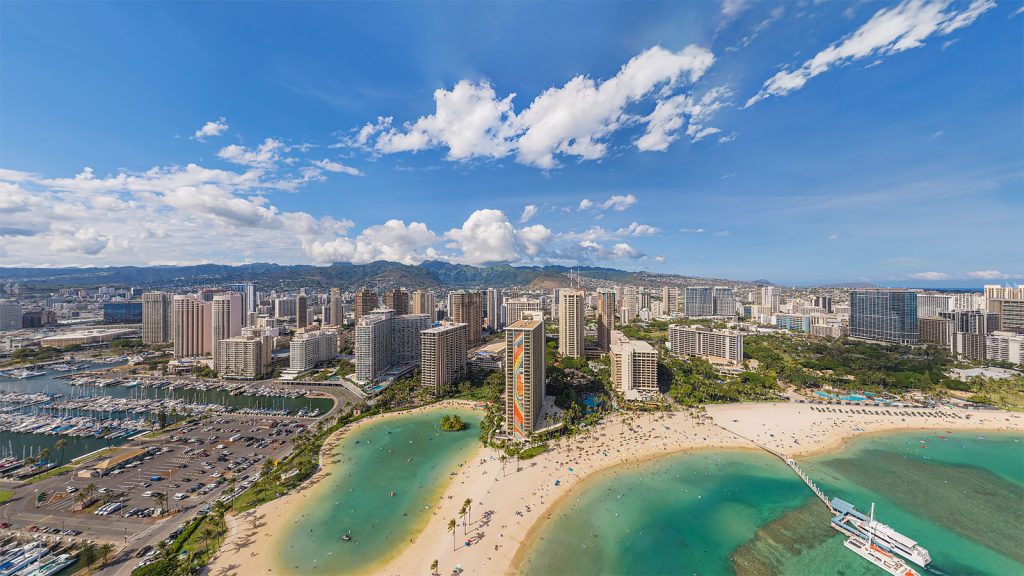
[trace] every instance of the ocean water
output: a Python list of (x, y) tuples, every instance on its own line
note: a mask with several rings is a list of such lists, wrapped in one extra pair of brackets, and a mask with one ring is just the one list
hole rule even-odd
[[(885, 573), (843, 548), (843, 536), (829, 527), (829, 512), (779, 459), (753, 451), (712, 451), (671, 456), (596, 477), (562, 503), (540, 532), (519, 572), (531, 575), (624, 574), (723, 575), (877, 575)], [(844, 498), (866, 512), (875, 501), (877, 517), (929, 548), (934, 563), (921, 574), (1024, 575), (1024, 436), (1004, 434), (903, 433), (859, 438), (835, 453), (801, 460), (801, 464), (829, 495)]]
[[(371, 573), (375, 565), (395, 555), (426, 526), (450, 476), (479, 448), (478, 434), (482, 411), (446, 408), (432, 410), (390, 418), (362, 426), (346, 436), (336, 447), (330, 475), (304, 493), (306, 497), (292, 513), (288, 527), (276, 540), (272, 551), (275, 573), (310, 575)], [(440, 419), (443, 414), (457, 414), (470, 426), (462, 432), (441, 432)], [(352, 540), (347, 542), (340, 538), (350, 532)], [(426, 559), (423, 567), (426, 573), (430, 560)]]

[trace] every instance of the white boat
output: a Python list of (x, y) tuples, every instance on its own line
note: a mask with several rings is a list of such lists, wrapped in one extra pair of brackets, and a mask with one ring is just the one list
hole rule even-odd
[[(876, 545), (873, 540), (874, 536), (873, 532), (869, 532), (867, 542), (857, 535), (852, 535), (844, 544), (847, 548), (893, 576), (920, 576), (920, 574), (908, 566), (904, 560)], [(871, 520), (873, 523), (874, 504), (871, 506)]]
[(930, 554), (915, 541), (907, 537), (885, 524), (873, 519), (873, 513), (870, 519), (853, 518), (850, 522), (865, 533), (873, 534), (873, 540), (884, 548), (901, 556), (920, 566), (924, 567), (931, 562)]
[(25, 369), (18, 369), (6, 372), (4, 375), (10, 377), (19, 379), (23, 379), (35, 377), (44, 375), (47, 373), (43, 371), (33, 371)]

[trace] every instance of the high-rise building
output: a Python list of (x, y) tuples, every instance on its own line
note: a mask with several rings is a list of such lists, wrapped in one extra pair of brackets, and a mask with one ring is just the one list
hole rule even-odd
[(669, 326), (669, 340), (672, 353), (676, 355), (687, 356), (698, 356), (724, 359), (736, 364), (741, 364), (743, 360), (743, 343), (744, 337), (742, 333), (730, 330), (713, 330), (703, 326), (685, 326), (673, 324)]
[(551, 296), (550, 308), (548, 312), (553, 319), (558, 319), (560, 311), (561, 295), (567, 289), (563, 288), (553, 288)]
[(432, 292), (423, 290), (417, 290), (412, 292), (411, 301), (411, 314), (426, 314), (430, 316), (432, 320), (436, 318), (436, 305), (435, 296)]
[(142, 343), (147, 344), (160, 344), (172, 341), (172, 318), (173, 296), (167, 292), (143, 292), (142, 299)]
[(172, 339), (174, 344), (173, 351), (175, 357), (194, 357), (212, 354), (213, 350), (212, 317), (212, 303), (203, 301), (195, 296), (174, 295), (172, 309), (172, 324), (173, 328)]
[(215, 362), (218, 375), (223, 378), (254, 379), (263, 378), (268, 372), (271, 364), (273, 344), (273, 337), (268, 335), (256, 336), (238, 336), (218, 341)]
[(240, 294), (242, 303), (242, 320), (243, 326), (249, 326), (248, 320), (251, 313), (255, 313), (258, 303), (255, 290), (255, 285), (250, 282), (240, 283), (227, 285), (228, 290), (236, 292)]
[(506, 324), (511, 324), (524, 318), (524, 312), (531, 311), (543, 312), (543, 306), (540, 300), (533, 298), (520, 297), (518, 298), (512, 298), (505, 300), (505, 320)]
[(917, 310), (917, 295), (914, 291), (891, 289), (862, 289), (850, 291), (850, 337), (901, 344), (917, 344), (920, 340)]
[(452, 319), (457, 323), (467, 323), (468, 345), (471, 349), (480, 343), (483, 319), (482, 312), (483, 307), (482, 294), (478, 291), (460, 290), (449, 293), (451, 306), (450, 313)]
[(0, 331), (10, 331), (22, 329), (22, 306), (16, 302), (10, 301), (0, 302)]
[(952, 319), (935, 317), (922, 317), (918, 319), (920, 339), (923, 342), (933, 343), (948, 349), (952, 346), (953, 330), (954, 323)]
[(715, 287), (712, 289), (713, 309), (714, 316), (735, 316), (737, 312), (736, 301), (732, 288), (726, 287)]
[(490, 331), (495, 332), (502, 329), (504, 325), (504, 321), (502, 313), (503, 309), (503, 300), (501, 290), (494, 288), (488, 288), (486, 292), (486, 308), (487, 326)]
[(109, 324), (142, 324), (142, 310), (143, 306), (141, 301), (121, 301), (104, 303), (102, 307), (103, 322)]
[(609, 356), (611, 372), (611, 380), (613, 387), (621, 392), (627, 400), (633, 400), (652, 397), (658, 394), (657, 371), (657, 365), (658, 355), (656, 349), (647, 342), (640, 340), (631, 340), (619, 331), (612, 331)]
[(984, 285), (984, 295), (985, 299), (990, 300), (996, 299), (1003, 300), (1024, 300), (1024, 283), (1015, 287), (996, 285)]
[(395, 311), (396, 315), (404, 315), (409, 314), (410, 310), (409, 293), (404, 289), (398, 288), (392, 290), (386, 291), (383, 296), (384, 306)]
[(955, 293), (951, 295), (951, 310), (982, 310), (986, 309), (986, 299), (983, 294), (975, 293)]
[(559, 317), (559, 353), (566, 357), (579, 358), (584, 357), (585, 339), (585, 295), (583, 291), (572, 289), (563, 289), (560, 294)]
[(376, 309), (378, 305), (378, 301), (376, 293), (366, 288), (361, 288), (355, 295), (353, 310), (353, 320), (354, 324), (358, 325), (359, 319), (365, 315)]
[(679, 288), (674, 286), (666, 286), (662, 288), (662, 314), (669, 316), (677, 315), (679, 312)]
[(294, 298), (275, 298), (273, 302), (274, 317), (279, 319), (295, 317), (297, 308), (296, 299)]
[(542, 422), (543, 402), (545, 390), (545, 347), (543, 322), (536, 320), (521, 320), (508, 325), (505, 329), (505, 416), (506, 435), (516, 440), (525, 440), (537, 429), (537, 425)]
[(832, 298), (828, 296), (815, 296), (813, 299), (813, 305), (824, 310), (825, 312), (829, 313), (833, 313), (833, 305)]
[(465, 376), (467, 361), (467, 341), (468, 329), (466, 325), (461, 323), (450, 323), (424, 330), (420, 333), (421, 351), (421, 385), (437, 394), (443, 394), (449, 386)]
[(755, 296), (755, 303), (766, 308), (767, 308), (769, 315), (779, 311), (781, 303), (781, 295), (775, 286), (767, 285), (769, 286), (761, 286)]
[(616, 295), (614, 290), (603, 288), (599, 288), (597, 292), (597, 312), (596, 317), (598, 344), (600, 350), (605, 353), (609, 352), (611, 340), (611, 332), (615, 326)]
[(705, 317), (714, 315), (714, 301), (711, 287), (686, 287), (684, 290), (684, 314), (688, 317)]
[(328, 306), (329, 312), (329, 325), (342, 326), (344, 322), (344, 306), (342, 296), (340, 290), (337, 288), (331, 288)]
[(309, 310), (308, 299), (305, 294), (298, 294), (295, 299), (296, 305), (296, 327), (300, 329), (304, 328), (309, 325)]
[(938, 317), (952, 321), (952, 330), (954, 333), (959, 332), (977, 334), (986, 334), (1000, 329), (1000, 315), (994, 312), (989, 312), (973, 310), (966, 311), (946, 311), (938, 312)]
[(996, 331), (986, 336), (986, 359), (991, 360), (1020, 364), (1024, 363), (1024, 335), (1019, 334), (1012, 332)]
[(952, 310), (952, 297), (949, 295), (927, 294), (918, 294), (917, 299), (918, 318), (938, 318), (940, 312), (947, 312)]
[[(999, 330), (1009, 332), (1024, 333), (1024, 296), (1020, 296), (1015, 298), (993, 298), (988, 300), (988, 311), (999, 315)], [(1009, 291), (1013, 289), (1005, 289)]]
[(212, 304), (212, 328), (213, 342), (234, 337), (241, 334), (242, 298), (238, 293), (230, 292), (215, 295)]
[(213, 349), (214, 369), (219, 371), (218, 362), (219, 358), (217, 342), (241, 335), (242, 323), (241, 319), (242, 313), (242, 296), (234, 292), (228, 292), (214, 295), (212, 306), (212, 340), (211, 345)]
[(424, 314), (412, 314), (397, 316), (392, 309), (378, 308), (362, 317), (355, 329), (355, 353), (356, 379), (362, 381), (375, 381), (394, 366), (420, 363), (421, 343), (421, 332), (429, 328), (432, 322), (431, 318)]
[(639, 315), (640, 307), (639, 288), (632, 286), (626, 286), (623, 290), (623, 295), (621, 307), (621, 318), (623, 324), (627, 324), (633, 321)]
[(308, 332), (301, 332), (291, 340), (289, 352), (289, 368), (294, 371), (309, 370), (321, 363), (331, 360), (335, 357), (337, 349), (337, 333), (333, 329)]

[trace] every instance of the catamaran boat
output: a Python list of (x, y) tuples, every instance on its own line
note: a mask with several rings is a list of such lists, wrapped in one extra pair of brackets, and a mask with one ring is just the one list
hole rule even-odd
[(929, 553), (915, 541), (903, 535), (887, 525), (874, 520), (872, 515), (871, 519), (852, 518), (851, 523), (866, 533), (873, 534), (875, 542), (882, 545), (886, 549), (897, 554), (924, 568), (931, 560)]
[(832, 520), (833, 527), (850, 536), (858, 536), (862, 541), (868, 539), (870, 534), (874, 545), (889, 553), (898, 555), (920, 566), (924, 567), (932, 561), (927, 550), (916, 542), (887, 525), (865, 516), (856, 510), (852, 504), (837, 498), (833, 498), (830, 505), (837, 514)]
[[(866, 542), (859, 534), (852, 535), (843, 545), (860, 556), (893, 576), (920, 576), (918, 572), (910, 568), (904, 560), (877, 545), (874, 540), (875, 535), (873, 529), (868, 534)], [(874, 526), (874, 503), (871, 504), (870, 524)]]

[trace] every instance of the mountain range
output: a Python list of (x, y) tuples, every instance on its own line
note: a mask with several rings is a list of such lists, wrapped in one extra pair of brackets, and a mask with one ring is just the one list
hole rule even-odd
[(306, 287), (356, 289), (360, 287), (385, 288), (400, 286), (415, 288), (464, 288), (523, 286), (540, 279), (568, 284), (567, 274), (571, 269), (590, 279), (623, 282), (635, 275), (631, 272), (603, 267), (515, 266), (504, 265), (480, 267), (428, 260), (416, 266), (386, 261), (376, 261), (367, 264), (335, 263), (329, 266), (287, 265), (260, 263), (237, 265), (206, 264), (183, 266), (141, 266), (70, 268), (0, 268), (0, 282), (17, 282), (27, 287), (46, 289), (65, 287), (126, 286), (144, 287), (209, 285), (251, 281), (261, 285), (286, 288)]

